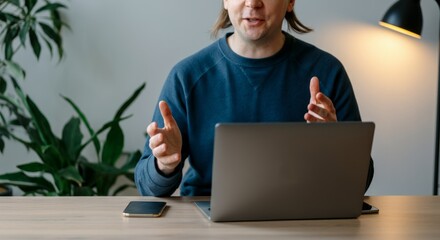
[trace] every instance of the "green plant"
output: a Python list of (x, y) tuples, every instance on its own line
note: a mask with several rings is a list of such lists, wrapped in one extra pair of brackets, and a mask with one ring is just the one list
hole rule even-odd
[[(48, 121), (28, 95), (22, 97), (27, 109), (31, 116), (31, 122), (26, 130), (31, 141), (24, 140), (10, 132), (8, 133), (10, 137), (34, 151), (40, 158), (42, 162), (33, 162), (17, 166), (21, 171), (0, 175), (0, 179), (7, 180), (7, 184), (19, 187), (27, 194), (52, 195), (115, 195), (126, 188), (134, 185), (130, 184), (121, 186), (110, 193), (111, 188), (119, 176), (126, 176), (129, 180), (133, 179), (132, 171), (140, 157), (141, 153), (137, 151), (128, 155), (121, 167), (117, 167), (117, 160), (121, 158), (124, 142), (124, 135), (119, 123), (128, 117), (122, 116), (125, 111), (145, 87), (143, 83), (133, 94), (118, 110), (113, 119), (105, 124), (97, 131), (93, 130), (84, 114), (69, 98), (63, 97), (75, 110), (79, 117), (72, 117), (64, 126), (61, 138), (57, 137), (52, 131)], [(92, 142), (96, 152), (98, 161), (93, 163), (80, 153)], [(83, 135), (81, 131), (81, 121), (85, 125), (90, 135), (89, 139), (83, 142)], [(97, 136), (108, 130), (102, 148)], [(47, 175), (51, 176), (53, 183), (47, 179)], [(36, 174), (38, 176), (31, 176), (27, 173)]]
[[(32, 0), (0, 0), (0, 44), (2, 48), (0, 59), (0, 124), (0, 153), (3, 152), (5, 145), (5, 138), (10, 138), (6, 128), (9, 124), (12, 128), (19, 126), (26, 128), (30, 121), (25, 115), (25, 109), (16, 93), (15, 89), (22, 90), (19, 81), (25, 79), (25, 72), (19, 64), (13, 61), (15, 54), (29, 43), (32, 48), (34, 54), (39, 60), (42, 50), (42, 42), (44, 42), (52, 57), (54, 49), (58, 52), (59, 59), (62, 59), (64, 53), (62, 45), (62, 39), (61, 32), (63, 28), (68, 27), (61, 19), (59, 9), (68, 8), (64, 4), (57, 2), (42, 1)], [(14, 116), (5, 116), (9, 112)], [(11, 122), (7, 120), (14, 118)]]
[[(18, 187), (27, 195), (115, 195), (128, 187), (135, 187), (132, 183), (114, 186), (118, 177), (124, 176), (133, 182), (133, 169), (141, 155), (139, 151), (123, 155), (124, 137), (120, 122), (131, 116), (122, 116), (126, 110), (138, 96), (144, 88), (145, 84), (141, 85), (122, 105), (117, 111), (113, 118), (96, 131), (92, 128), (86, 116), (72, 100), (63, 96), (64, 100), (72, 107), (77, 115), (73, 117), (65, 124), (60, 138), (54, 134), (48, 120), (29, 95), (25, 94), (20, 86), (20, 80), (24, 79), (25, 73), (21, 66), (12, 60), (16, 51), (22, 47), (26, 47), (26, 41), (30, 42), (35, 56), (39, 59), (42, 48), (39, 40), (45, 41), (50, 53), (55, 47), (61, 60), (63, 56), (61, 29), (67, 25), (61, 20), (59, 10), (67, 8), (64, 4), (47, 1), (39, 1), (40, 5), (34, 0), (0, 0), (0, 24), (2, 28), (0, 34), (4, 57), (0, 62), (0, 153), (4, 150), (6, 139), (12, 140), (20, 143), (33, 152), (39, 157), (39, 162), (34, 160), (18, 166), (19, 171), (0, 175), (0, 183), (6, 184)], [(90, 161), (82, 154), (84, 149), (92, 143), (96, 156), (95, 161)], [(85, 128), (90, 136), (85, 141), (81, 128)], [(98, 137), (103, 133), (107, 134), (104, 140), (100, 141)], [(17, 133), (17, 129), (26, 136)]]

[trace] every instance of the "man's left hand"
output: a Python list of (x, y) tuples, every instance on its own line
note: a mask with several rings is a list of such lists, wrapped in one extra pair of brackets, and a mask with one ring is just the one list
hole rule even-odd
[(319, 84), (319, 80), (317, 77), (313, 77), (310, 82), (310, 91), (311, 97), (310, 102), (308, 106), (308, 112), (304, 115), (304, 119), (309, 123), (314, 122), (336, 122), (337, 120), (336, 111), (331, 100), (320, 91)]

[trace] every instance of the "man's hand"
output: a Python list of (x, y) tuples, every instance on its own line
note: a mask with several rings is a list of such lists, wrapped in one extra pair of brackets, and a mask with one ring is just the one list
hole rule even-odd
[(326, 96), (320, 92), (319, 84), (319, 80), (317, 77), (313, 77), (310, 82), (310, 91), (311, 97), (310, 102), (308, 106), (308, 112), (304, 115), (304, 119), (309, 123), (314, 122), (336, 122), (337, 120), (336, 111), (331, 100)]
[(165, 174), (171, 174), (179, 164), (181, 161), (182, 139), (180, 130), (175, 120), (172, 115), (171, 111), (168, 105), (165, 101), (160, 101), (159, 104), (160, 111), (164, 121), (164, 128), (158, 128), (158, 125), (155, 121), (148, 125), (147, 132), (150, 137), (149, 146), (152, 150), (153, 155), (156, 157), (157, 161), (158, 168)]

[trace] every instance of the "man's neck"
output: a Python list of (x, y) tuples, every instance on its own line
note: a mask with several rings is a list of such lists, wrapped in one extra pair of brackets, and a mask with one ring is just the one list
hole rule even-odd
[(245, 42), (238, 36), (234, 32), (227, 40), (228, 44), (235, 53), (241, 56), (248, 58), (257, 59), (266, 58), (275, 55), (279, 51), (280, 51), (283, 46), (285, 41), (285, 37), (282, 32), (279, 36), (269, 41), (262, 40), (254, 41), (249, 41)]

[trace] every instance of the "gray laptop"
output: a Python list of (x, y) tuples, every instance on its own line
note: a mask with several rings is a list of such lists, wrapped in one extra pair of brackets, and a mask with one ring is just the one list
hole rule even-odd
[(246, 221), (304, 219), (356, 218), (361, 214), (375, 126), (372, 122), (339, 122), (335, 123), (229, 123), (216, 125), (215, 134), (211, 202), (194, 202), (211, 221)]

